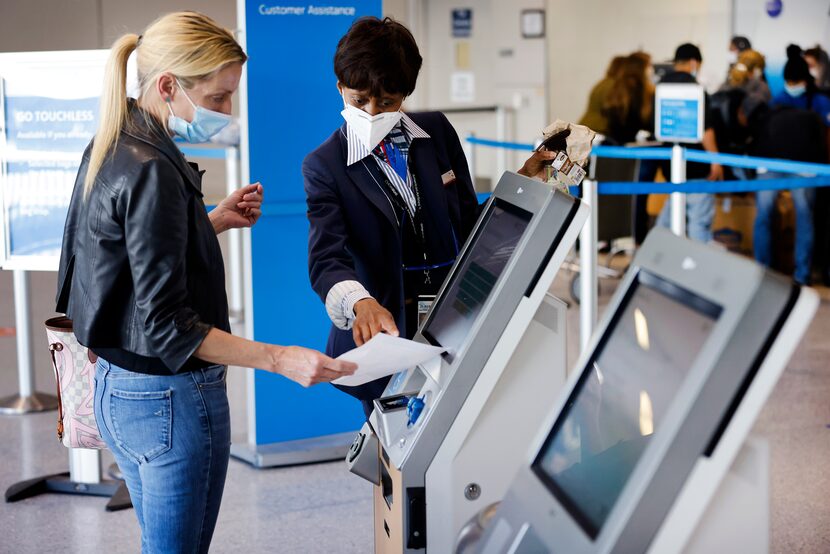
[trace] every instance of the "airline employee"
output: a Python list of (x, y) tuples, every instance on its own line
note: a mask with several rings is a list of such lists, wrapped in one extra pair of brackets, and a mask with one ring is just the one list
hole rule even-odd
[[(364, 17), (356, 21), (339, 43), (333, 60), (338, 90), (343, 99), (345, 123), (305, 159), (302, 167), (310, 222), (309, 247), (309, 270), (312, 287), (324, 303), (332, 324), (325, 353), (333, 357), (359, 346), (381, 332), (412, 338), (417, 330), (418, 296), (436, 294), (476, 221), (479, 208), (462, 145), (447, 118), (440, 112), (404, 113), (401, 108), (406, 97), (413, 93), (423, 58), (409, 29), (389, 18)], [(338, 387), (362, 401), (367, 418), (372, 412), (372, 401), (383, 393), (388, 377), (356, 387)], [(542, 151), (529, 159), (519, 173), (536, 175), (554, 154)]]

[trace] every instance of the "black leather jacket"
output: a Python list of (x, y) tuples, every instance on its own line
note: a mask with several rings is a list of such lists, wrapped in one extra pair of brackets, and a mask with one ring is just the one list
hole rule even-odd
[(131, 102), (130, 114), (112, 155), (107, 157), (86, 200), (82, 188), (88, 166), (91, 147), (84, 154), (72, 196), (65, 227), (58, 280), (57, 311), (65, 313), (74, 321), (74, 331), (79, 341), (100, 356), (127, 369), (145, 373), (168, 374), (210, 365), (191, 357), (212, 327), (230, 331), (223, 261), (217, 237), (207, 215), (201, 188), (201, 173), (195, 164), (189, 164), (167, 134), (153, 119)]

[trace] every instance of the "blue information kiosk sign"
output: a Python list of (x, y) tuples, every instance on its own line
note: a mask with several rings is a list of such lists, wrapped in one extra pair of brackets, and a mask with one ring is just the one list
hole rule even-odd
[(699, 143), (703, 139), (705, 96), (703, 89), (700, 85), (691, 83), (687, 84), (668, 83), (658, 85), (655, 92), (656, 122), (656, 135), (657, 139), (664, 142), (681, 143)]
[[(240, 0), (239, 22), (249, 59), (242, 89), (242, 114), (247, 123), (247, 134), (242, 123), (243, 177), (266, 187), (263, 215), (251, 233), (253, 332), (255, 340), (324, 349), (330, 324), (322, 303), (310, 288), (307, 259), (308, 226), (301, 168), (302, 159), (342, 124), (342, 101), (337, 91), (332, 61), (337, 44), (356, 18), (368, 15), (382, 16), (382, 0), (327, 1), (325, 7), (303, 2), (282, 2), (278, 5), (249, 0)], [(249, 443), (233, 450), (235, 455), (262, 467), (345, 456), (345, 447), (364, 421), (359, 403), (327, 384), (305, 389), (289, 380), (263, 371), (256, 371), (253, 380), (253, 409), (249, 409)]]

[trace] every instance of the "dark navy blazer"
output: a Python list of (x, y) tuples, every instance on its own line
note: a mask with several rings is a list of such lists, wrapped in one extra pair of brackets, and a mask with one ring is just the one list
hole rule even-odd
[[(418, 329), (406, 329), (405, 321), (401, 242), (401, 234), (394, 210), (381, 186), (383, 182), (376, 161), (368, 157), (347, 167), (347, 139), (345, 124), (305, 158), (302, 166), (310, 225), (309, 244), (309, 270), (312, 287), (324, 303), (332, 286), (344, 280), (359, 281), (379, 303), (392, 313), (402, 336), (411, 338)], [(469, 235), (478, 216), (478, 204), (465, 156), (457, 134), (445, 116), (441, 112), (407, 113), (431, 138), (414, 138), (410, 148), (410, 168), (414, 173), (421, 192), (429, 251), (438, 259), (452, 260)], [(332, 326), (326, 349), (327, 354), (335, 357), (355, 347), (352, 330), (341, 330)], [(375, 398), (383, 391), (376, 386), (344, 387), (347, 392), (365, 401)], [(445, 186), (441, 176), (453, 171), (456, 179)]]

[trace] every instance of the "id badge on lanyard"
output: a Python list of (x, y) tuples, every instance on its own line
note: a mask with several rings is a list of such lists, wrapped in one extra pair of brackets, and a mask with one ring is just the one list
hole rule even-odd
[(418, 316), (418, 329), (422, 328), (431, 307), (434, 302), (436, 295), (419, 295), (417, 300)]

